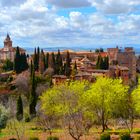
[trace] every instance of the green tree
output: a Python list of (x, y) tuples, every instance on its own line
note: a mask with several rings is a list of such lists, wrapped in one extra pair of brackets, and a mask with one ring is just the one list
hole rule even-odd
[(52, 54), (52, 68), (54, 69), (54, 73), (56, 73), (56, 61), (54, 52), (52, 52), (51, 56)]
[(40, 49), (38, 45), (37, 50), (37, 70), (39, 70), (39, 66), (40, 58)]
[(2, 105), (0, 105), (0, 130), (5, 128), (7, 123), (9, 114), (9, 110), (7, 109)]
[(77, 74), (77, 67), (76, 60), (72, 69), (71, 75), (74, 76)]
[(35, 47), (34, 54), (34, 58), (33, 56), (34, 64), (34, 68), (36, 72), (38, 69), (38, 58), (36, 50), (36, 49)]
[(23, 118), (23, 105), (21, 96), (19, 96), (17, 100), (17, 108), (16, 117), (18, 121), (21, 121)]
[(4, 62), (4, 63), (2, 67), (2, 68), (4, 71), (8, 71), (13, 70), (13, 62), (8, 59)]
[(67, 52), (66, 60), (65, 69), (65, 75), (68, 77), (70, 77), (71, 71), (71, 60), (70, 55), (68, 50)]
[(14, 69), (17, 74), (21, 72), (21, 60), (19, 48), (18, 46), (16, 49), (16, 52), (14, 62)]
[(20, 61), (21, 59), (20, 67), (21, 71), (27, 70), (29, 66), (28, 66), (26, 54), (24, 53), (20, 55)]
[(32, 70), (31, 84), (31, 88), (30, 99), (29, 108), (29, 112), (32, 118), (33, 117), (36, 115), (36, 107), (37, 101), (36, 88), (37, 84), (35, 78), (35, 73), (34, 66)]
[(45, 56), (42, 48), (40, 55), (39, 62), (39, 70), (42, 75), (45, 70)]
[(59, 49), (58, 52), (56, 56), (56, 74), (62, 74), (63, 65), (62, 61), (62, 57)]
[(98, 78), (96, 82), (93, 84), (92, 85), (89, 91), (84, 94), (83, 101), (85, 103), (85, 107), (89, 112), (93, 113), (96, 118), (98, 122), (102, 127), (102, 131), (104, 132), (107, 127), (109, 119), (110, 119), (115, 116), (113, 115), (116, 114), (116, 110), (120, 110), (120, 106), (124, 103), (127, 103), (125, 102), (128, 96), (128, 87), (123, 85), (121, 80), (119, 79), (115, 79), (115, 80), (108, 78), (104, 78), (100, 77), (102, 78)]
[(40, 97), (42, 105), (42, 109), (46, 114), (48, 116), (54, 115), (55, 117), (60, 118), (61, 123), (62, 121), (62, 126), (70, 131), (69, 132), (69, 133), (73, 139), (78, 140), (92, 127), (94, 119), (93, 121), (93, 119), (92, 114), (89, 113), (85, 111), (85, 110), (83, 107), (83, 102), (82, 98), (88, 88), (89, 84), (87, 82), (83, 81), (84, 82), (76, 81), (75, 82), (65, 83), (61, 84), (63, 85), (55, 86), (51, 89), (47, 91)]
[(47, 69), (49, 65), (49, 53), (47, 51), (47, 54), (45, 56), (45, 69)]

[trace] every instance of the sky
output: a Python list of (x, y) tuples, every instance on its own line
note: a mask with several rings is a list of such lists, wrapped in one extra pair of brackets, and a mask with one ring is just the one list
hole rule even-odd
[(106, 45), (121, 45), (136, 44), (140, 44), (140, 0), (0, 0), (0, 46), (3, 47), (3, 42), (8, 32), (10, 35), (14, 46), (31, 47), (29, 48), (40, 46), (41, 48), (54, 47), (66, 47), (70, 48), (75, 47), (92, 47)]

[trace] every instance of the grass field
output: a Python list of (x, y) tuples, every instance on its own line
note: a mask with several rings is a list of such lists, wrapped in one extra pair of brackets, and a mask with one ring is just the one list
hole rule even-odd
[[(37, 137), (41, 140), (47, 140), (47, 138), (49, 135), (50, 134), (46, 131), (45, 133), (40, 126), (36, 126), (34, 122), (31, 122), (27, 123), (23, 123), (22, 125), (17, 124), (14, 126), (16, 126), (15, 128), (13, 127), (10, 128), (9, 126), (1, 131), (0, 136), (0, 140), (9, 140), (9, 138), (17, 138), (17, 131), (21, 138), (22, 136), (21, 140), (27, 140), (31, 137)], [(83, 136), (81, 139), (82, 140), (96, 140), (100, 139), (101, 130), (100, 126), (98, 129), (96, 128), (91, 129), (88, 135)], [(59, 129), (54, 129), (52, 135), (55, 136), (59, 137), (60, 140), (73, 140), (70, 135), (66, 131)], [(121, 133), (128, 132), (128, 130), (126, 129), (109, 129), (105, 131), (111, 134), (111, 139), (115, 140), (119, 139), (119, 134)], [(135, 127), (131, 135), (133, 137), (138, 136), (136, 135), (140, 136), (140, 121), (136, 121), (134, 125)]]

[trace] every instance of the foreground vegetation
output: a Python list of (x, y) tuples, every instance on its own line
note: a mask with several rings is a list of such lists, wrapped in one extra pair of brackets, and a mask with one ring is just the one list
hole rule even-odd
[(12, 99), (17, 98), (16, 105), (15, 109), (15, 101), (12, 105), (11, 101), (12, 106), (6, 105), (6, 108), (4, 105), (0, 105), (0, 128), (4, 130), (1, 131), (1, 136), (9, 135), (8, 137), (12, 136), (19, 140), (23, 139), (23, 137), (27, 137), (34, 136), (34, 134), (45, 134), (48, 136), (52, 136), (63, 137), (57, 134), (61, 134), (69, 136), (73, 139), (78, 140), (82, 139), (87, 136), (94, 136), (100, 134), (104, 132), (108, 132), (111, 134), (119, 134), (123, 132), (132, 133), (140, 132), (135, 122), (139, 119), (140, 115), (140, 84), (132, 88), (122, 84), (122, 79), (98, 78), (95, 83), (90, 83), (86, 81), (70, 81), (54, 86), (50, 85), (46, 90), (46, 87), (44, 91), (41, 95), (36, 94), (36, 88), (35, 83), (42, 81), (33, 74), (32, 73), (31, 80), (31, 92), (30, 96), (23, 94), (19, 94), (15, 96), (9, 97), (9, 101), (11, 97)]

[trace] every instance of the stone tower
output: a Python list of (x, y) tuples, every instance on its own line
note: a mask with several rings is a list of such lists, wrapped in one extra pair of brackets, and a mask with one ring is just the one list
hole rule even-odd
[(4, 41), (4, 48), (12, 48), (12, 42), (10, 37), (9, 34), (7, 34), (6, 39)]

